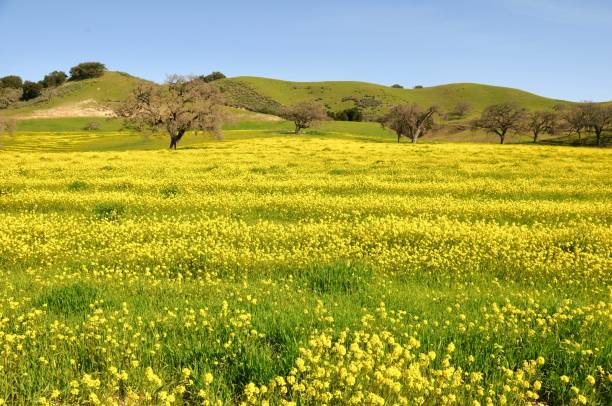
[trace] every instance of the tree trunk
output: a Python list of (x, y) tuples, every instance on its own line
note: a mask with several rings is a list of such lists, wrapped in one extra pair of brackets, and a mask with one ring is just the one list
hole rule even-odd
[(597, 131), (596, 129), (596, 134), (597, 146), (600, 147), (602, 146), (601, 136), (602, 132), (601, 130)]
[(172, 134), (170, 135), (171, 139), (170, 146), (168, 147), (172, 150), (176, 150), (178, 142), (181, 140), (185, 133), (185, 131), (181, 130), (179, 131), (178, 131), (176, 135)]
[(397, 142), (400, 143), (400, 140), (401, 136), (398, 132), (397, 137)]
[(505, 140), (505, 135), (500, 135), (500, 144), (504, 144)]
[(538, 133), (534, 133), (533, 139), (533, 143), (537, 143), (538, 137)]
[(417, 143), (417, 138), (418, 137), (414, 136), (412, 138), (412, 143), (415, 144)]
[(301, 126), (300, 126), (297, 124), (295, 124), (295, 134), (297, 135), (301, 133)]

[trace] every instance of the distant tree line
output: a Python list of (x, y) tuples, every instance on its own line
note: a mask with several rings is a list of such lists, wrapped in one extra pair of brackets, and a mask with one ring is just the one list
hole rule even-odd
[(56, 70), (46, 75), (39, 82), (28, 81), (24, 81), (21, 77), (14, 75), (5, 76), (0, 78), (0, 109), (5, 108), (18, 101), (28, 101), (40, 97), (45, 91), (45, 89), (52, 89), (57, 87), (69, 80), (75, 81), (98, 77), (102, 76), (106, 69), (105, 65), (99, 62), (84, 62), (75, 66), (70, 69), (70, 77), (65, 72)]

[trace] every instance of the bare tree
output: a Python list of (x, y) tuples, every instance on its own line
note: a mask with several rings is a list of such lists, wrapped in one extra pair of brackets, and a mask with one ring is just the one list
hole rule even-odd
[(612, 131), (612, 106), (592, 103), (588, 103), (584, 104), (579, 107), (583, 111), (584, 127), (590, 131), (595, 133), (596, 136), (597, 146), (602, 146), (602, 133), (605, 131)]
[(302, 130), (310, 127), (314, 124), (320, 121), (324, 121), (329, 119), (325, 107), (313, 101), (304, 101), (284, 108), (280, 115), (286, 119), (295, 123), (295, 134), (299, 134)]
[(126, 119), (127, 123), (141, 128), (145, 127), (166, 131), (170, 138), (170, 149), (176, 149), (178, 143), (189, 130), (210, 132), (220, 137), (223, 117), (221, 109), (223, 101), (221, 94), (218, 88), (201, 80), (174, 75), (169, 77), (165, 85), (144, 84), (140, 85), (135, 89), (127, 100), (115, 109), (117, 115)]
[(432, 129), (434, 125), (434, 115), (439, 109), (435, 106), (431, 106), (426, 109), (421, 108), (416, 104), (403, 104), (392, 107), (388, 113), (380, 120), (383, 127), (392, 129), (397, 135), (398, 144), (402, 136), (406, 137), (411, 139), (412, 143), (416, 143), (419, 138), (425, 135), (428, 131)]
[(587, 130), (586, 125), (586, 119), (584, 110), (579, 106), (573, 107), (560, 109), (561, 115), (568, 133), (570, 136), (572, 133), (576, 133), (578, 137), (578, 141), (582, 144), (582, 133)]
[(497, 134), (500, 138), (500, 143), (504, 144), (506, 135), (510, 131), (518, 132), (521, 128), (521, 125), (525, 115), (525, 110), (513, 104), (507, 103), (502, 103), (487, 107), (482, 113), (481, 118), (475, 121), (475, 126), (486, 130), (492, 133)]
[(556, 132), (557, 124), (557, 116), (554, 112), (550, 111), (536, 111), (529, 114), (525, 123), (525, 128), (530, 131), (533, 135), (533, 142), (536, 143), (540, 135), (545, 133), (551, 135)]

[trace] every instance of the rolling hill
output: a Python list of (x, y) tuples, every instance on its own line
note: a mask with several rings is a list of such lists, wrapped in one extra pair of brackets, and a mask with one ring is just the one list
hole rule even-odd
[[(368, 118), (373, 118), (387, 110), (391, 105), (404, 102), (414, 102), (421, 105), (437, 105), (444, 111), (449, 111), (459, 102), (467, 102), (473, 107), (467, 117), (477, 116), (487, 105), (504, 102), (514, 102), (530, 110), (551, 108), (556, 104), (568, 102), (543, 97), (516, 89), (469, 83), (450, 84), (418, 89), (403, 89), (362, 82), (331, 81), (327, 82), (294, 82), (254, 77), (236, 77), (216, 81), (225, 95), (228, 105), (248, 110), (265, 113), (277, 113), (281, 107), (304, 100), (314, 100), (322, 103), (331, 111), (336, 111), (357, 106), (363, 110)], [(107, 72), (99, 78), (67, 83), (57, 88), (50, 95), (28, 102), (22, 102), (11, 108), (0, 111), (1, 115), (20, 118), (91, 117), (111, 115), (107, 106), (125, 99), (131, 90), (145, 80), (120, 72)]]
[(225, 93), (227, 102), (233, 106), (272, 113), (282, 106), (305, 100), (316, 100), (323, 104), (332, 112), (356, 106), (362, 108), (369, 117), (379, 115), (394, 104), (412, 102), (422, 105), (437, 105), (444, 111), (449, 111), (459, 102), (468, 102), (473, 108), (468, 117), (477, 115), (488, 105), (504, 102), (513, 102), (531, 110), (550, 109), (556, 104), (569, 102), (547, 98), (523, 91), (510, 88), (470, 83), (457, 83), (417, 89), (403, 89), (362, 82), (345, 82), (341, 81), (321, 82), (293, 82), (255, 77), (237, 77), (217, 81)]

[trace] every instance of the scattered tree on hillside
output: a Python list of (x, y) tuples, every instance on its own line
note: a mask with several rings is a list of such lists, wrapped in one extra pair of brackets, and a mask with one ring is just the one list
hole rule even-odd
[(99, 62), (84, 62), (75, 66), (70, 69), (70, 80), (80, 80), (99, 77), (103, 75), (106, 70), (106, 66)]
[(280, 115), (289, 121), (293, 121), (295, 125), (295, 134), (300, 134), (302, 130), (310, 127), (317, 122), (328, 120), (328, 115), (324, 107), (319, 103), (311, 101), (304, 101), (288, 107), (284, 108)]
[(170, 149), (176, 149), (178, 143), (189, 130), (210, 132), (217, 136), (221, 136), (221, 126), (223, 117), (221, 109), (223, 102), (221, 94), (217, 87), (206, 83), (202, 80), (173, 75), (167, 81), (162, 87), (152, 84), (141, 84), (133, 91), (129, 98), (116, 109), (117, 115), (126, 119), (128, 123), (140, 128), (145, 127), (167, 131), (170, 138)]
[(44, 76), (44, 77), (40, 82), (41, 85), (46, 88), (56, 87), (62, 84), (67, 80), (67, 74), (61, 71), (54, 71)]
[(592, 103), (585, 103), (578, 108), (583, 111), (584, 127), (589, 131), (595, 133), (597, 146), (602, 146), (602, 135), (604, 131), (612, 131), (612, 106)]
[(226, 78), (226, 76), (222, 73), (218, 71), (215, 71), (208, 75), (205, 75), (198, 77), (205, 82), (209, 83), (218, 80)]
[(18, 76), (14, 75), (11, 75), (0, 78), (0, 88), (4, 88), (21, 89), (23, 85), (23, 80)]
[(396, 88), (403, 89), (403, 86), (399, 84), (394, 84), (390, 87), (392, 88)]
[(500, 143), (504, 144), (506, 135), (509, 131), (513, 131), (517, 132), (521, 130), (521, 125), (525, 116), (525, 110), (513, 104), (507, 103), (502, 103), (487, 107), (482, 113), (481, 118), (474, 122), (475, 126), (496, 134), (500, 137)]
[(423, 89), (423, 86), (421, 85), (416, 85), (412, 88), (415, 89)]
[(546, 133), (551, 135), (556, 132), (557, 122), (557, 116), (554, 112), (550, 111), (536, 111), (528, 114), (527, 119), (525, 123), (525, 128), (530, 131), (533, 135), (533, 141), (535, 144), (538, 140), (539, 135)]
[(43, 87), (39, 83), (28, 81), (23, 82), (23, 92), (21, 96), (21, 100), (27, 101), (35, 98), (41, 96)]
[(17, 89), (11, 88), (0, 88), (0, 110), (8, 107), (12, 104), (16, 102), (21, 98), (22, 92), (21, 88)]
[(564, 122), (564, 125), (567, 130), (568, 134), (576, 133), (578, 137), (578, 141), (582, 144), (582, 133), (587, 130), (586, 126), (585, 113), (583, 109), (579, 106), (573, 107), (564, 107), (559, 109), (562, 118)]
[(464, 118), (472, 109), (472, 105), (468, 102), (463, 101), (459, 102), (450, 110), (446, 116), (447, 119), (457, 119)]
[(396, 132), (398, 144), (402, 136), (406, 137), (411, 139), (412, 143), (416, 143), (419, 138), (425, 135), (428, 131), (432, 129), (434, 125), (434, 115), (438, 110), (436, 106), (431, 106), (426, 109), (421, 108), (416, 104), (403, 104), (392, 107), (386, 115), (381, 119), (381, 123), (385, 128), (389, 128)]

